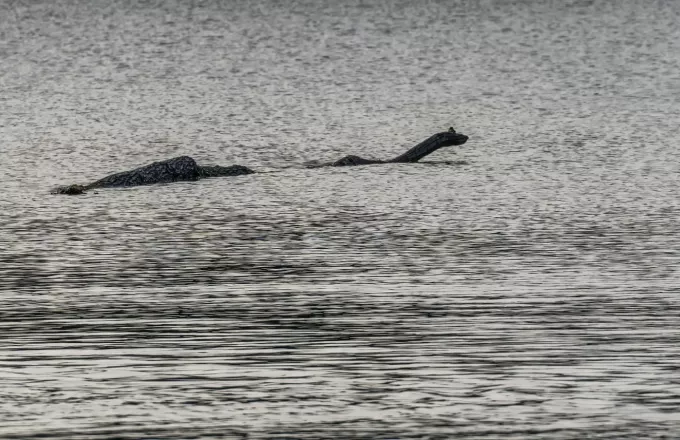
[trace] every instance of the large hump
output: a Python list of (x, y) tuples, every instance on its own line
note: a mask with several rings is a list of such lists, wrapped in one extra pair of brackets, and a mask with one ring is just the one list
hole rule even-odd
[(188, 156), (180, 156), (174, 158), (149, 164), (132, 170), (110, 175), (89, 185), (88, 188), (116, 187), (122, 187), (181, 181), (189, 181), (196, 180), (201, 177), (200, 169), (195, 160)]

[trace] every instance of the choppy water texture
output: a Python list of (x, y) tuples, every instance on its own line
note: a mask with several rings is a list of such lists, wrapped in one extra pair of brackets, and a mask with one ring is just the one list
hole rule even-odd
[[(0, 2), (0, 205), (0, 438), (321, 438), (676, 438), (680, 430), (679, 235), (680, 3), (671, 1), (471, 2), (289, 1), (159, 2), (115, 1), (5, 1)], [(201, 164), (246, 165), (264, 174), (91, 193), (74, 197), (48, 195), (54, 185), (83, 182), (180, 154), (192, 155)], [(450, 124), (471, 137), (467, 145), (438, 151), (421, 163), (307, 170), (299, 166), (306, 160), (333, 160), (349, 154), (388, 159)]]

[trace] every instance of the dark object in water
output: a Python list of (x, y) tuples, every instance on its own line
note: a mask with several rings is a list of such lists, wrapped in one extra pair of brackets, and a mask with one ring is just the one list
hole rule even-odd
[(65, 194), (70, 195), (81, 194), (90, 189), (94, 188), (125, 187), (182, 181), (193, 181), (203, 178), (210, 177), (233, 176), (252, 174), (252, 170), (244, 166), (236, 165), (226, 167), (220, 166), (199, 166), (194, 159), (188, 156), (180, 156), (166, 160), (156, 162), (131, 170), (110, 175), (87, 185), (75, 185), (61, 186), (52, 191), (55, 194)]
[(77, 184), (62, 186), (55, 188), (51, 193), (56, 194), (77, 195), (82, 194), (87, 190), (86, 186)]
[[(194, 181), (202, 178), (245, 175), (255, 173), (250, 169), (241, 165), (224, 166), (199, 166), (194, 159), (188, 156), (180, 156), (163, 161), (156, 162), (131, 170), (110, 175), (87, 185), (72, 185), (56, 187), (51, 193), (73, 195), (82, 194), (91, 188), (125, 187), (182, 181)], [(367, 159), (352, 155), (345, 156), (337, 161), (325, 163), (311, 162), (304, 163), (309, 168), (328, 166), (342, 166), (390, 163), (413, 163), (443, 147), (463, 144), (467, 142), (468, 136), (458, 133), (451, 127), (448, 131), (435, 134), (402, 154), (393, 159), (384, 161), (380, 160)]]
[(320, 163), (314, 161), (305, 163), (305, 167), (312, 168), (330, 166), (340, 166), (363, 165), (389, 163), (413, 163), (441, 148), (448, 146), (461, 145), (467, 142), (468, 136), (458, 133), (451, 126), (448, 131), (435, 134), (402, 154), (393, 159), (384, 161), (382, 160), (366, 159), (355, 155), (348, 155), (334, 162)]

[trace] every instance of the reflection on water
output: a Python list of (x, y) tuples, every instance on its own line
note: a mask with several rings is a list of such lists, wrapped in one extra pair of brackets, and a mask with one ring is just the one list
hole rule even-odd
[[(677, 34), (675, 5), (651, 6), (575, 3), (568, 7), (449, 4), (382, 6), (354, 3), (276, 5), (260, 2), (227, 6), (199, 2), (150, 8), (119, 2), (106, 9), (73, 2), (13, 6), (21, 20), (0, 14), (3, 54), (14, 63), (0, 65), (9, 117), (1, 128), (4, 141), (0, 227), (0, 438), (210, 438), (239, 437), (294, 438), (662, 438), (680, 430), (680, 333), (678, 203), (678, 131), (671, 121), (680, 111), (667, 94), (678, 82)], [(95, 192), (76, 197), (49, 196), (52, 185), (85, 180), (179, 154), (192, 154), (200, 163), (245, 164), (264, 174)], [(439, 150), (424, 163), (310, 170), (300, 167), (306, 159), (334, 160), (346, 154), (389, 158), (451, 123), (471, 137), (467, 145)], [(667, 54), (651, 61), (649, 53)]]

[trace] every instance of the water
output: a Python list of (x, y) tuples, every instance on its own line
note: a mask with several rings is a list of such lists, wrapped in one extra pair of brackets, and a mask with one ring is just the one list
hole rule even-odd
[[(2, 161), (0, 206), (0, 438), (500, 438), (674, 438), (680, 432), (679, 221), (680, 4), (666, 1), (474, 2), (247, 1), (211, 2), (0, 2), (0, 149)], [(48, 195), (54, 185), (91, 181), (110, 173), (186, 153), (204, 164), (245, 164), (261, 174), (92, 193), (76, 197)], [(396, 164), (338, 169), (302, 169), (305, 160), (333, 160), (348, 154), (389, 158), (451, 124), (471, 138), (467, 145), (440, 150), (420, 164)]]

